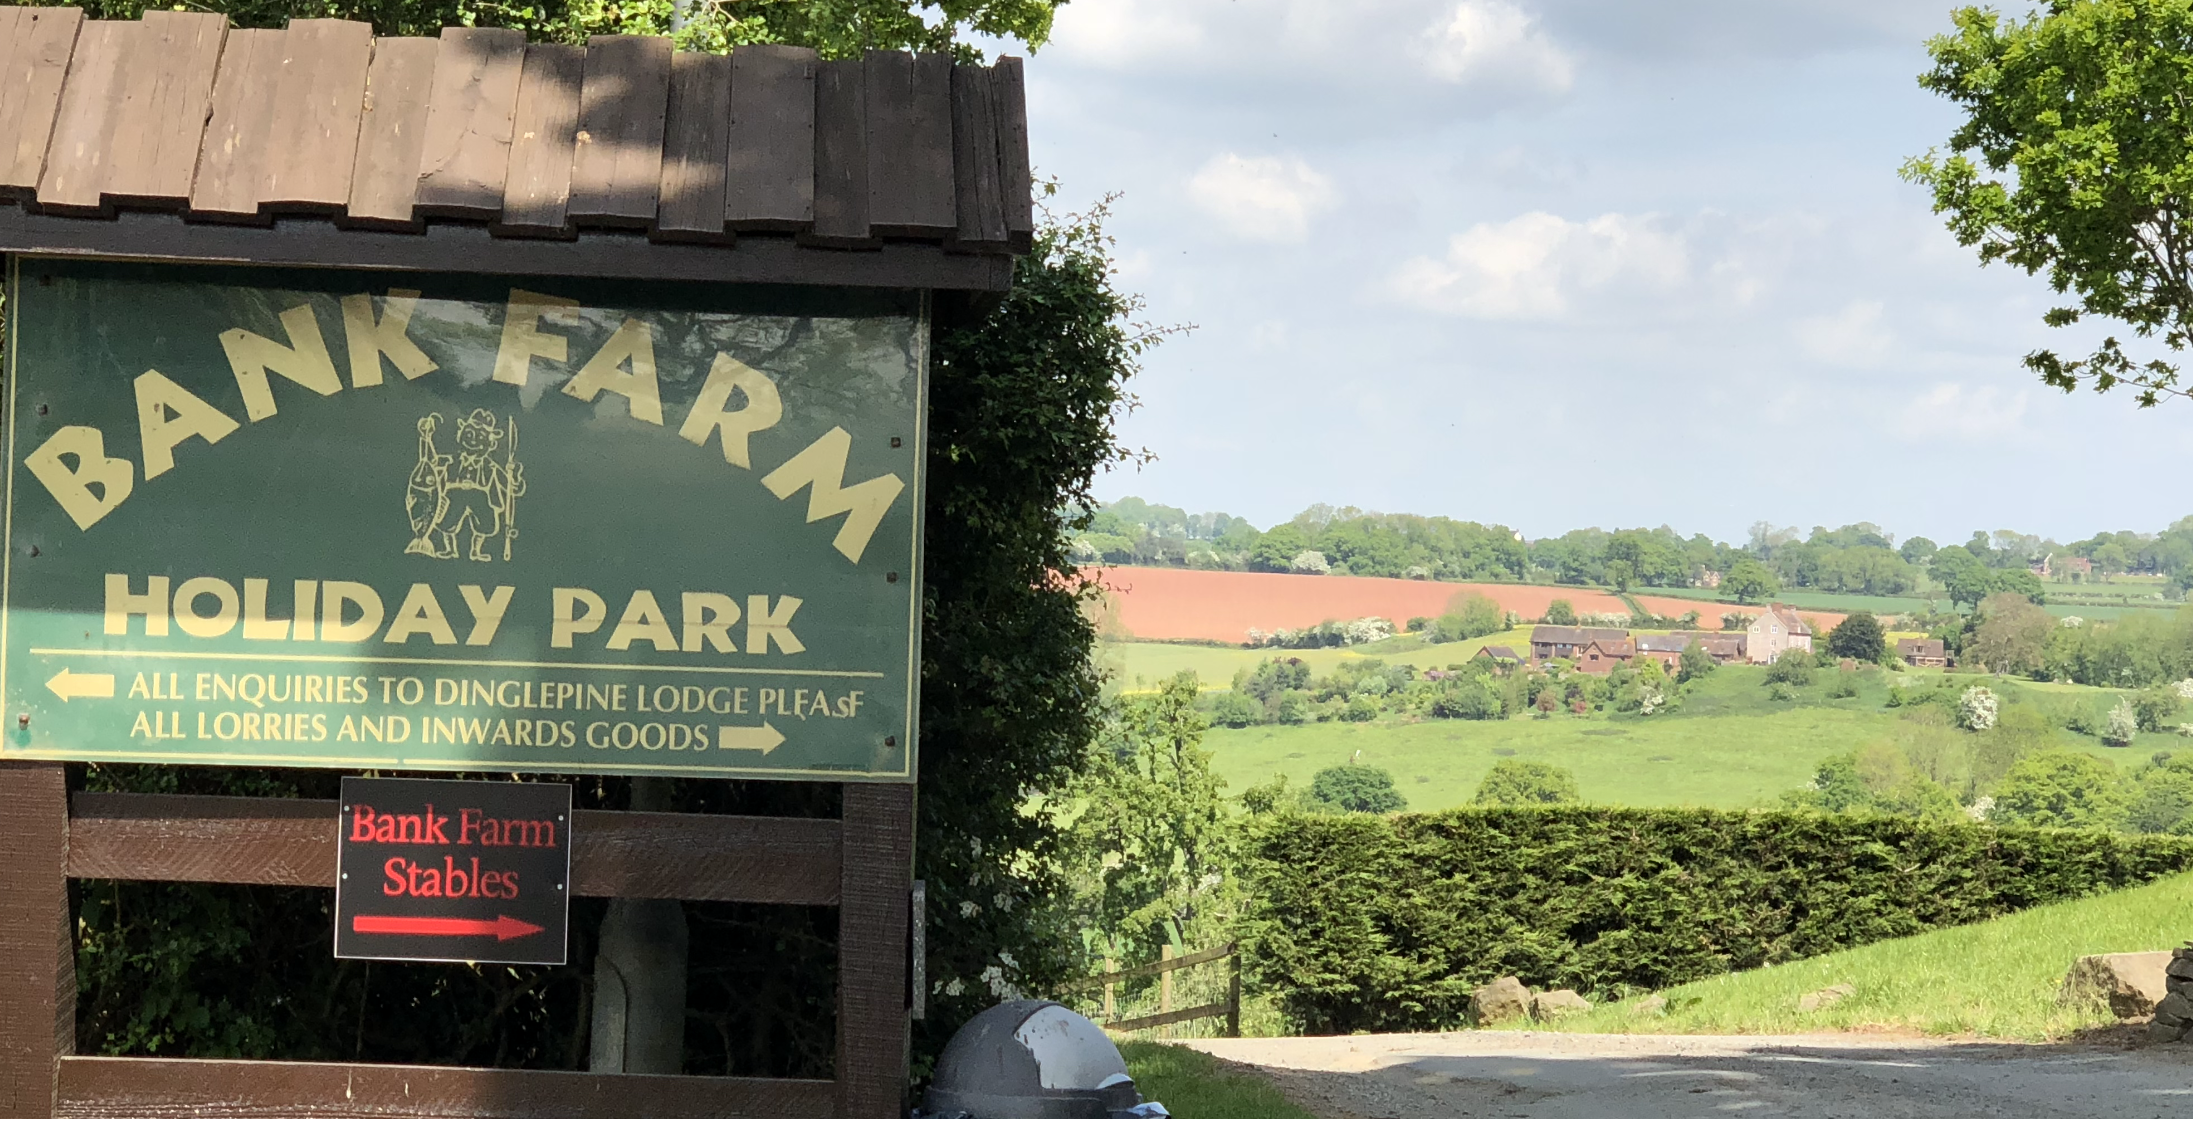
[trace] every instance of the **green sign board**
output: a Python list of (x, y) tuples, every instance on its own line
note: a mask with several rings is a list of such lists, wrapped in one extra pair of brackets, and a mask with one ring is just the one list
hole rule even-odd
[(610, 773), (900, 781), (914, 776), (926, 323), (919, 293), (172, 266), (19, 257), (8, 277), (8, 470), (0, 659), (8, 758), (356, 768)]

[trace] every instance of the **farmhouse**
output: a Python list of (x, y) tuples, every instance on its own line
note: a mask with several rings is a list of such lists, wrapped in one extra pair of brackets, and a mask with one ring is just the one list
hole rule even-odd
[(1505, 671), (1521, 663), (1521, 656), (1511, 648), (1504, 646), (1486, 646), (1481, 648), (1474, 658), (1488, 658), (1501, 670)]
[(1577, 670), (1585, 673), (1602, 675), (1610, 672), (1617, 663), (1630, 659), (1638, 654), (1635, 644), (1626, 633), (1611, 639), (1594, 639), (1575, 649), (1573, 655)]
[(1943, 668), (1947, 666), (1944, 642), (1937, 638), (1927, 637), (1923, 638), (1909, 638), (1898, 640), (1895, 645), (1898, 656), (1907, 666), (1937, 668)]
[(1744, 658), (1746, 638), (1742, 633), (1691, 633), (1677, 632), (1660, 635), (1641, 635), (1636, 638), (1636, 653), (1641, 658), (1654, 660), (1672, 672), (1679, 662), (1681, 654), (1694, 642), (1699, 644), (1711, 658), (1721, 663), (1736, 662)]
[(1809, 652), (1813, 650), (1811, 629), (1790, 606), (1774, 602), (1750, 625), (1746, 635), (1746, 654), (1752, 663), (1771, 664), (1783, 651), (1794, 648)]
[(1592, 641), (1628, 641), (1628, 632), (1621, 629), (1586, 628), (1552, 625), (1539, 625), (1533, 629), (1531, 639), (1532, 661), (1541, 664), (1554, 658), (1575, 658), (1578, 649)]

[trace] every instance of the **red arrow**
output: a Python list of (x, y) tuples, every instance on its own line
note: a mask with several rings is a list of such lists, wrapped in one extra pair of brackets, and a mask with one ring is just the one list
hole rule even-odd
[(542, 932), (546, 928), (506, 916), (484, 919), (359, 915), (354, 917), (353, 926), (356, 933), (443, 936), (492, 936), (499, 941), (508, 941)]

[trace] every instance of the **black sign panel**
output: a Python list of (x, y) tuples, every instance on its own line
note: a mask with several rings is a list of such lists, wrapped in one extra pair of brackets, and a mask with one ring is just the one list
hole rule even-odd
[(336, 958), (560, 965), (566, 961), (569, 896), (570, 794), (569, 786), (404, 778), (347, 778), (342, 781), (335, 942)]

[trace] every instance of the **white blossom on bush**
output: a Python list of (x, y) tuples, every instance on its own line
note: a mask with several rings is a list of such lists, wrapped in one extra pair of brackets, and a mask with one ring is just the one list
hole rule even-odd
[(972, 901), (963, 900), (959, 905), (959, 912), (963, 918), (972, 918), (979, 914), (980, 909), (978, 905)]
[(1957, 710), (1957, 719), (1960, 726), (1975, 732), (1988, 730), (1995, 725), (1998, 712), (1998, 700), (1990, 690), (1984, 687), (1976, 686), (1967, 689), (1960, 697)]
[(2084, 621), (2081, 617), (2074, 615), (2062, 617), (2060, 623), (2062, 627), (2071, 628), (2078, 628), (2083, 626)]
[(1989, 818), (1995, 807), (1995, 799), (1991, 796), (1982, 796), (1965, 810), (1968, 816), (1977, 821), (1985, 821)]
[(2105, 745), (2121, 747), (2131, 745), (2137, 733), (2137, 714), (2128, 699), (2120, 698), (2119, 703), (2108, 712), (2101, 737)]
[(2185, 699), (2193, 699), (2193, 676), (2170, 685), (2179, 697)]
[(1307, 574), (1330, 574), (1331, 568), (1324, 554), (1316, 550), (1304, 550), (1293, 558), (1289, 564), (1293, 572)]
[(1657, 690), (1649, 689), (1641, 692), (1639, 711), (1640, 715), (1651, 715), (1665, 704), (1666, 700), (1664, 694)]

